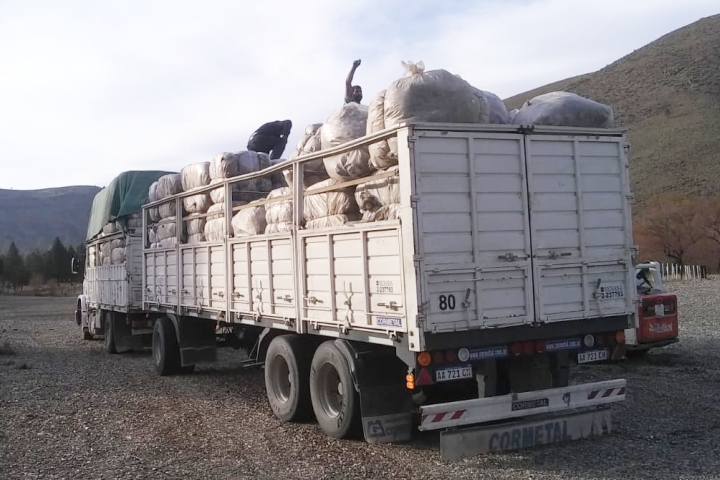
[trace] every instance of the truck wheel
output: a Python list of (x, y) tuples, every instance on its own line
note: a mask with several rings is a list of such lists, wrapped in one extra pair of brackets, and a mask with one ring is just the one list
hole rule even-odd
[(153, 332), (152, 346), (154, 366), (157, 373), (162, 376), (172, 375), (180, 372), (180, 362), (179, 347), (175, 331), (175, 327), (170, 319), (166, 317), (161, 317), (155, 321)]
[(356, 435), (360, 430), (360, 403), (359, 394), (355, 390), (348, 361), (333, 341), (325, 341), (316, 351), (312, 361), (310, 375), (310, 390), (313, 409), (318, 422), (323, 431), (328, 435), (335, 438), (344, 438)]
[(310, 365), (312, 358), (312, 346), (303, 338), (298, 335), (287, 334), (276, 337), (270, 342), (265, 359), (265, 380), (266, 392), (270, 406), (275, 416), (285, 422), (306, 420), (312, 417), (312, 406), (309, 387)]
[(112, 312), (105, 311), (102, 313), (103, 323), (104, 345), (105, 351), (110, 354), (116, 354), (117, 352), (114, 335), (113, 326), (113, 316)]
[(83, 339), (87, 341), (95, 339), (94, 338), (94, 337), (89, 331), (85, 330), (83, 330)]

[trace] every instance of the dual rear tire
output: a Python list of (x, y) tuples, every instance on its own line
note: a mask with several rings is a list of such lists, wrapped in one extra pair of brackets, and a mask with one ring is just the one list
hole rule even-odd
[(333, 341), (326, 341), (316, 348), (316, 343), (297, 335), (283, 335), (273, 339), (268, 348), (265, 364), (265, 382), (267, 395), (270, 406), (276, 417), (285, 422), (303, 421), (315, 417), (322, 430), (329, 436), (337, 439), (357, 435), (360, 425), (360, 405), (359, 394), (355, 389), (349, 364), (347, 359)]
[(181, 367), (181, 361), (179, 345), (174, 324), (170, 318), (166, 317), (161, 317), (155, 321), (152, 339), (152, 354), (154, 366), (157, 374), (161, 376), (175, 375), (179, 373), (186, 374), (194, 372), (195, 365)]

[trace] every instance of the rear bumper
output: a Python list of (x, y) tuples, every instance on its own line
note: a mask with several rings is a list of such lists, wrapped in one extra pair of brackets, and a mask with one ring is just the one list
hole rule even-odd
[(612, 380), (530, 392), (423, 406), (419, 409), (421, 414), (420, 430), (435, 430), (511, 419), (536, 415), (560, 412), (583, 408), (607, 405), (625, 400), (627, 382), (623, 379)]

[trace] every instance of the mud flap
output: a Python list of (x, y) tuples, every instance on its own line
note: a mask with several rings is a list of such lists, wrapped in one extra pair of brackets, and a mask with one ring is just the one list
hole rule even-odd
[(369, 443), (390, 443), (408, 441), (411, 437), (412, 429), (413, 405), (411, 391), (406, 388), (404, 380), (407, 373), (407, 366), (393, 354), (384, 350), (366, 349), (364, 345), (358, 346), (364, 350), (356, 350), (356, 345), (342, 340), (335, 340), (336, 344), (345, 355), (350, 367), (356, 390), (360, 393), (361, 414), (364, 438)]
[(575, 440), (610, 433), (611, 429), (611, 415), (609, 407), (567, 415), (537, 417), (533, 420), (528, 420), (489, 426), (482, 426), (460, 429), (452, 429), (441, 432), (440, 439), (441, 455), (444, 460), (453, 460), (482, 453), (515, 450)]
[(215, 362), (217, 355), (217, 350), (215, 334), (215, 323), (205, 320), (198, 320), (186, 317), (179, 317), (176, 324), (181, 361), (181, 366), (187, 366), (194, 365), (201, 362)]
[(112, 326), (114, 338), (115, 348), (118, 353), (121, 353), (133, 351), (142, 351), (145, 347), (142, 337), (131, 335), (131, 330), (127, 323), (127, 318), (125, 314), (117, 312), (108, 312), (108, 314), (113, 316)]

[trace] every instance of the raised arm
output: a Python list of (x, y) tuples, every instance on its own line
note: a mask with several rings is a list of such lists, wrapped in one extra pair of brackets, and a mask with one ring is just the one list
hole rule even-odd
[(346, 79), (346, 91), (345, 98), (348, 99), (352, 97), (353, 90), (352, 86), (352, 82), (356, 69), (362, 64), (360, 59), (354, 61), (351, 69)]

